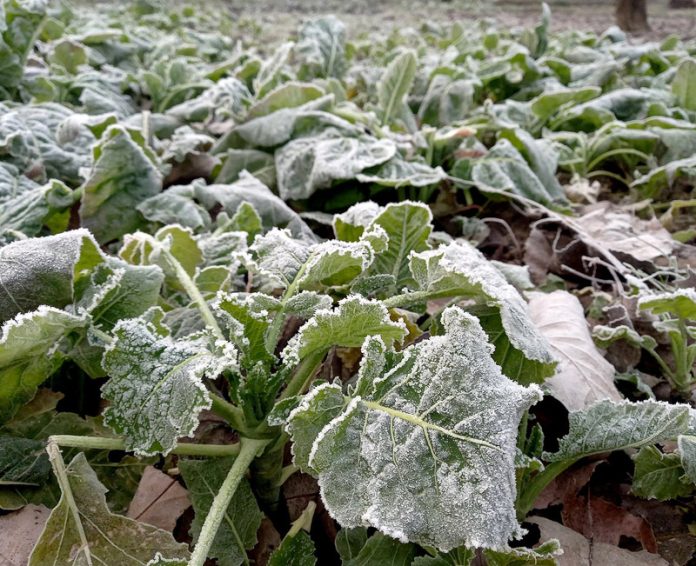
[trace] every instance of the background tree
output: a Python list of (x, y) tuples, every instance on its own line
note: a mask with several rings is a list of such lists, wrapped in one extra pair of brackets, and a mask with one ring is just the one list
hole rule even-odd
[(696, 3), (692, 0), (670, 0), (669, 8), (673, 9), (690, 8), (696, 8)]
[(646, 0), (617, 0), (616, 7), (616, 21), (618, 26), (625, 31), (636, 32), (648, 31), (650, 28), (648, 22)]

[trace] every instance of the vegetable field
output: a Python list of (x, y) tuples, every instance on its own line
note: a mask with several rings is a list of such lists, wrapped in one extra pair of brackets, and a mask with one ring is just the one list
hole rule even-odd
[(536, 25), (522, 29), (471, 21), (365, 30), (350, 28), (334, 15), (305, 20), (296, 29), (268, 28), (221, 8), (145, 1), (84, 6), (41, 0), (1, 0), (0, 11), (0, 560), (15, 565), (474, 566), (695, 565), (696, 543), (696, 41), (673, 37), (639, 42), (613, 26), (601, 34), (576, 30), (553, 32), (551, 11), (542, 4)]

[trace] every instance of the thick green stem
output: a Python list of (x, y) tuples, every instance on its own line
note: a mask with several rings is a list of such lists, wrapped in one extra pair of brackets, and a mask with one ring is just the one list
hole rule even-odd
[(322, 362), (325, 355), (325, 351), (321, 351), (308, 356), (300, 362), (295, 373), (287, 386), (280, 395), (280, 399), (284, 399), (304, 392), (310, 384), (313, 377)]
[(248, 432), (248, 429), (245, 417), (243, 411), (239, 408), (216, 394), (210, 393), (210, 395), (212, 402), (212, 410), (219, 416), (227, 420), (231, 427), (242, 433)]
[(88, 566), (92, 566), (93, 564), (90, 548), (80, 517), (79, 510), (74, 498), (65, 466), (57, 443), (50, 439), (46, 448), (52, 466), (63, 496), (71, 515), (81, 543), (81, 547), (78, 552), (84, 553), (85, 562)]
[(209, 510), (190, 560), (188, 566), (204, 566), (209, 552), (226, 511), (235, 492), (250, 465), (270, 441), (265, 439), (249, 439), (243, 438), (241, 442), (241, 449), (225, 479)]
[(525, 487), (524, 492), (520, 495), (517, 502), (517, 516), (521, 522), (532, 509), (536, 500), (546, 486), (578, 460), (576, 459), (569, 459), (551, 463), (543, 470), (533, 477)]
[[(87, 450), (91, 449), (117, 451), (126, 451), (125, 442), (121, 439), (84, 436), (62, 435), (54, 435), (49, 438), (49, 445), (52, 443), (56, 445)], [(221, 457), (236, 456), (240, 451), (240, 444), (223, 445), (207, 444), (193, 444), (183, 443), (177, 445), (171, 452), (178, 455), (210, 457)]]

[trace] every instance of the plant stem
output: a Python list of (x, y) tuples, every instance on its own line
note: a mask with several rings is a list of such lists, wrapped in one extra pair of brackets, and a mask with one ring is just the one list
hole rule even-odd
[(438, 292), (422, 291), (416, 291), (393, 296), (385, 299), (382, 302), (387, 308), (402, 307), (425, 302), (432, 299), (452, 297), (464, 296), (464, 294), (455, 289), (451, 289)]
[(153, 239), (156, 245), (160, 246), (161, 252), (174, 270), (177, 278), (191, 300), (195, 303), (207, 325), (209, 326), (218, 339), (225, 340), (224, 335), (206, 301), (189, 275), (177, 259), (160, 243)]
[(81, 547), (78, 552), (84, 552), (85, 559), (88, 566), (93, 565), (89, 544), (80, 517), (79, 510), (74, 498), (65, 466), (57, 443), (50, 438), (46, 449), (52, 466), (64, 498), (74, 522), (81, 543)]
[(518, 498), (517, 505), (517, 514), (520, 521), (530, 512), (537, 498), (546, 486), (569, 467), (577, 461), (577, 459), (568, 459), (551, 463), (547, 467), (532, 478), (526, 486), (523, 494)]
[(266, 439), (252, 439), (242, 438), (241, 443), (241, 449), (211, 506), (209, 510), (190, 560), (188, 566), (204, 566), (209, 552), (226, 511), (235, 492), (251, 463), (270, 441)]
[(291, 527), (286, 536), (291, 538), (297, 535), (301, 530), (310, 531), (314, 513), (316, 509), (316, 504), (314, 501), (310, 501), (305, 509), (297, 519), (293, 522)]
[(219, 416), (227, 420), (230, 425), (236, 430), (243, 433), (247, 433), (247, 423), (243, 411), (238, 407), (227, 401), (218, 395), (210, 392), (210, 396), (212, 401), (212, 410)]
[(286, 387), (280, 395), (279, 400), (281, 400), (301, 393), (306, 390), (314, 375), (324, 358), (325, 351), (312, 353), (300, 362), (294, 375)]
[[(125, 442), (121, 439), (84, 436), (62, 435), (54, 435), (49, 438), (49, 447), (52, 443), (59, 446), (77, 448), (85, 450), (92, 449), (116, 451), (126, 451)], [(240, 451), (240, 443), (227, 445), (205, 444), (196, 444), (180, 443), (171, 452), (178, 455), (196, 456), (217, 457), (236, 456)]]

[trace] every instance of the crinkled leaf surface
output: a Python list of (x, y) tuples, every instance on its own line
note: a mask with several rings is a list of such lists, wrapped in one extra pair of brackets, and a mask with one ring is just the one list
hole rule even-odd
[(73, 287), (85, 272), (102, 262), (103, 258), (95, 241), (86, 230), (76, 230), (53, 236), (22, 240), (0, 248), (0, 321), (9, 320), (19, 313), (31, 311), (42, 305), (46, 305), (61, 308), (71, 303), (73, 299)]
[(401, 114), (406, 105), (406, 98), (412, 87), (417, 69), (417, 62), (415, 54), (410, 51), (406, 51), (392, 60), (386, 68), (377, 85), (378, 100), (383, 124), (390, 124)]
[(189, 554), (186, 545), (175, 541), (171, 534), (146, 524), (109, 512), (105, 498), (106, 488), (100, 483), (94, 471), (88, 464), (84, 454), (79, 453), (67, 468), (68, 479), (88, 546), (83, 546), (72, 514), (64, 494), (56, 507), (52, 511), (45, 528), (33, 551), (29, 562), (29, 566), (87, 564), (87, 551), (93, 564), (118, 564), (122, 566), (141, 566), (153, 558), (156, 550), (174, 558), (186, 560)]
[(298, 282), (300, 288), (310, 290), (342, 285), (349, 283), (369, 267), (374, 259), (374, 253), (371, 245), (363, 241), (355, 243), (332, 240), (313, 246)]
[[(246, 561), (246, 551), (254, 547), (257, 540), (257, 532), (263, 517), (247, 479), (242, 479), (226, 511), (221, 525), (211, 547), (209, 557), (216, 558), (220, 566), (238, 566)], [(229, 458), (216, 458), (209, 460), (180, 460), (179, 465), (193, 504), (195, 516), (191, 529), (192, 535), (197, 539), (210, 508), (234, 460)]]
[(19, 0), (7, 0), (0, 11), (0, 62), (0, 87), (9, 88), (17, 87), (23, 76), (26, 59), (33, 46), (35, 35), (44, 19), (48, 3), (47, 0), (34, 0), (30, 2)]
[(377, 566), (381, 564), (388, 564), (392, 566), (410, 566), (416, 553), (416, 547), (412, 544), (405, 544), (378, 532), (369, 537), (365, 528), (359, 528), (351, 529), (343, 528), (338, 533), (335, 544), (341, 558), (343, 566)]
[(569, 414), (569, 433), (559, 441), (559, 451), (552, 453), (544, 453), (543, 458), (550, 461), (558, 461), (568, 459), (576, 459), (594, 454), (644, 446), (675, 439), (687, 430), (689, 423), (689, 407), (685, 405), (671, 404), (651, 400), (633, 403), (628, 401), (616, 402), (602, 400), (581, 411), (574, 411)]
[(0, 485), (4, 486), (13, 485), (27, 485), (40, 486), (47, 481), (51, 469), (45, 449), (44, 442), (32, 439), (9, 436), (0, 436)]
[(696, 110), (696, 60), (687, 58), (680, 63), (677, 69), (672, 82), (672, 91), (677, 100), (678, 105), (692, 111)]
[(406, 334), (406, 327), (402, 321), (392, 321), (387, 310), (380, 302), (365, 299), (354, 294), (340, 301), (334, 310), (320, 310), (309, 320), (291, 340), (283, 353), (284, 358), (298, 362), (308, 356), (328, 351), (332, 346), (353, 347), (360, 347), (367, 336), (380, 336), (386, 344), (390, 345), (396, 341), (400, 341)]
[(343, 241), (358, 241), (366, 229), (371, 225), (373, 221), (380, 213), (382, 209), (377, 203), (370, 201), (365, 201), (352, 206), (343, 213), (334, 216), (333, 225), (336, 238)]
[(399, 157), (394, 157), (388, 161), (378, 166), (357, 174), (355, 179), (364, 183), (375, 183), (379, 185), (390, 187), (415, 186), (420, 187), (436, 184), (448, 176), (441, 167), (433, 167), (417, 161), (407, 161)]
[(631, 489), (633, 493), (641, 497), (663, 501), (689, 495), (693, 490), (693, 486), (682, 480), (684, 473), (680, 456), (676, 454), (664, 454), (654, 446), (644, 446), (638, 453), (634, 459), (635, 466), (633, 480)]
[(144, 220), (137, 207), (142, 201), (159, 193), (162, 188), (162, 176), (153, 162), (153, 157), (134, 140), (129, 131), (120, 126), (111, 126), (104, 134), (98, 145), (94, 149), (94, 163), (88, 179), (82, 187), (83, 195), (80, 208), (80, 217), (83, 226), (90, 229), (99, 242), (108, 242), (141, 227)]
[[(542, 395), (537, 387), (525, 388), (504, 377), (490, 355), (492, 350), (477, 320), (454, 306), (443, 313), (445, 334), (411, 346), (386, 367), (385, 348), (378, 337), (366, 341), (356, 395), (348, 398), (341, 414), (330, 421), (317, 436), (309, 456), (309, 465), (318, 476), (322, 497), (329, 512), (345, 527), (368, 525), (403, 542), (415, 542), (447, 551), (458, 546), (504, 548), (508, 540), (520, 532), (515, 516), (515, 476), (514, 459), (518, 424), (522, 413)], [(306, 401), (289, 415), (289, 426), (300, 425), (299, 419), (311, 419), (311, 402)], [(345, 478), (350, 476), (353, 489), (345, 490)]]
[(501, 272), (470, 244), (463, 242), (456, 242), (437, 249), (410, 255), (410, 269), (419, 289), (432, 296), (463, 297), (475, 299), (494, 309), (480, 309), (475, 313), (481, 315), (482, 324), (496, 348), (493, 359), (502, 366), (505, 375), (522, 383), (541, 382), (545, 378), (553, 374), (556, 362), (545, 339), (534, 324), (524, 300), (517, 290), (505, 280)]
[(0, 231), (15, 230), (29, 236), (36, 236), (45, 224), (53, 221), (52, 225), (61, 231), (67, 228), (68, 218), (66, 211), (73, 205), (73, 191), (60, 181), (53, 179), (46, 185), (23, 191), (15, 197), (4, 201), (0, 199), (2, 206), (0, 210)]
[(198, 416), (201, 410), (210, 407), (211, 401), (202, 378), (215, 362), (213, 355), (199, 342), (175, 341), (168, 337), (159, 336), (154, 326), (141, 319), (121, 320), (113, 330), (114, 340), (105, 351), (103, 365), (110, 378), (102, 390), (103, 397), (111, 402), (104, 413), (104, 422), (117, 433), (125, 436), (126, 448), (142, 455), (167, 453), (175, 447), (178, 438), (191, 435), (198, 426)]
[(39, 385), (49, 377), (62, 363), (63, 355), (58, 349), (61, 339), (74, 330), (83, 328), (88, 324), (85, 316), (76, 316), (61, 310), (46, 306), (40, 306), (36, 311), (19, 315), (3, 325), (0, 340), (0, 423), (12, 417), (21, 406), (32, 399)]
[(370, 273), (375, 274), (390, 274), (396, 279), (396, 287), (399, 291), (404, 285), (412, 284), (413, 280), (409, 267), (409, 253), (414, 252), (421, 252), (429, 248), (427, 240), (432, 230), (432, 213), (425, 204), (406, 201), (399, 203), (387, 205), (373, 220), (371, 226), (380, 226), (386, 233), (388, 237), (387, 249), (376, 255)]
[(329, 187), (332, 181), (351, 179), (362, 170), (383, 163), (395, 155), (396, 149), (394, 143), (386, 139), (379, 140), (364, 134), (352, 138), (332, 129), (328, 129), (318, 135), (293, 139), (275, 152), (275, 159), (279, 194), (284, 200), (293, 199), (305, 199), (311, 196), (315, 191)]
[(684, 468), (686, 476), (692, 484), (696, 484), (696, 436), (688, 435), (683, 435), (678, 438), (678, 449), (682, 464)]

